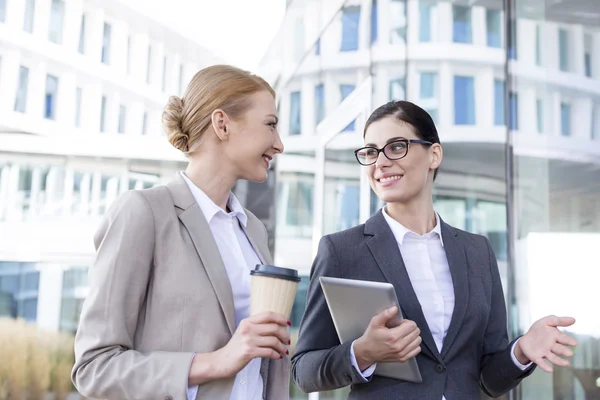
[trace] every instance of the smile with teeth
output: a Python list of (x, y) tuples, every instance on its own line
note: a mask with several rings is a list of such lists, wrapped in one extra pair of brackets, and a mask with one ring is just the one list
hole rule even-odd
[(400, 180), (402, 177), (402, 175), (396, 175), (394, 176), (383, 178), (378, 179), (378, 182), (383, 183), (389, 182), (391, 181)]

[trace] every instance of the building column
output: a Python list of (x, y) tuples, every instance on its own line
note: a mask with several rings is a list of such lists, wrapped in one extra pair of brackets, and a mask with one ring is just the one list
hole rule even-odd
[(75, 73), (70, 70), (68, 70), (59, 76), (59, 88), (57, 93), (56, 108), (56, 121), (65, 127), (67, 131), (72, 130), (75, 126), (75, 115), (77, 107), (76, 102), (76, 78)]
[(136, 83), (146, 83), (146, 78), (148, 51), (149, 41), (146, 35), (136, 33), (131, 35), (130, 71), (130, 75)]
[(83, 11), (83, 0), (71, 0), (65, 3), (65, 10), (63, 30), (63, 46), (64, 46), (71, 51), (77, 52), (79, 43), (81, 23)]
[[(43, 42), (47, 42), (49, 37), (49, 29), (51, 14), (51, 6), (52, 0), (35, 0), (34, 19), (34, 24), (33, 35), (39, 40)], [(21, 29), (22, 28), (24, 8), (23, 6), (23, 12), (18, 16), (21, 20), (19, 25)], [(25, 1), (20, 1), (23, 3)]]
[(600, 32), (592, 33), (592, 46), (591, 53), (592, 73), (592, 77), (597, 80), (600, 79)]
[(128, 28), (126, 22), (122, 20), (119, 20), (112, 23), (110, 64), (115, 70), (119, 72), (119, 75), (127, 73), (127, 63), (128, 59), (127, 55), (128, 51)]
[(126, 134), (138, 136), (142, 134), (144, 110), (144, 103), (140, 101), (136, 101), (129, 104), (127, 111), (126, 126)]
[(9, 166), (7, 190), (6, 203), (6, 220), (19, 220), (22, 213), (22, 209), (19, 210), (17, 200), (18, 200), (17, 195), (19, 179), (20, 167), (18, 164), (14, 164)]
[(10, 169), (10, 165), (4, 165), (0, 170), (0, 221), (4, 220), (6, 217), (8, 209), (8, 204), (7, 199), (8, 201), (10, 187), (9, 185)]
[(439, 1), (432, 10), (432, 19), (431, 23), (432, 33), (432, 42), (447, 43), (453, 43), (453, 7), (452, 3)]
[(55, 332), (59, 331), (61, 314), (62, 300), (63, 270), (60, 265), (52, 264), (44, 264), (39, 270), (39, 283), (38, 296), (37, 319), (37, 325), (43, 329)]
[(591, 140), (591, 134), (593, 111), (593, 103), (591, 98), (577, 97), (571, 103), (571, 124), (570, 131), (572, 137), (584, 140)]
[[(518, 96), (518, 125), (519, 131), (529, 134), (537, 134), (537, 95), (535, 87), (531, 86), (525, 86), (523, 87), (519, 87), (517, 92)], [(505, 110), (508, 112), (511, 110)]]
[(454, 79), (452, 74), (450, 64), (445, 61), (441, 63), (439, 72), (438, 93), (438, 97), (439, 101), (438, 105), (439, 121), (439, 125), (445, 128), (447, 128), (454, 125), (454, 90), (453, 85)]
[[(494, 72), (493, 67), (485, 66), (487, 67), (480, 68), (475, 77), (475, 88), (474, 88), (476, 100), (475, 111), (475, 119), (476, 125), (481, 127), (488, 132), (493, 129), (494, 123)], [(482, 101), (485, 94), (489, 94), (487, 98), (493, 101)], [(480, 101), (476, 101), (478, 96)]]
[(301, 80), (301, 114), (302, 134), (310, 132), (314, 134), (316, 125), (315, 106), (315, 84), (310, 77), (303, 77)]
[(29, 73), (29, 77), (26, 106), (26, 114), (35, 119), (43, 119), (45, 110), (44, 109), (45, 105), (44, 103), (46, 86), (47, 70), (47, 63), (44, 61), (40, 61), (31, 66)]
[(569, 31), (570, 39), (568, 44), (570, 48), (567, 55), (570, 57), (569, 63), (570, 71), (581, 76), (585, 76), (585, 64), (584, 60), (585, 48), (585, 33), (582, 25), (572, 25)]
[(81, 121), (81, 128), (89, 134), (97, 134), (100, 129), (100, 121), (101, 113), (102, 95), (103, 95), (101, 83), (99, 81), (84, 85), (82, 88)]
[(406, 0), (406, 20), (408, 21), (407, 25), (406, 40), (408, 47), (408, 49), (419, 44), (419, 27), (420, 21), (419, 0)]
[(19, 82), (20, 60), (20, 55), (18, 51), (14, 50), (7, 50), (2, 55), (2, 61), (0, 81), (0, 115), (7, 115), (14, 111), (15, 100)]
[[(6, 16), (5, 21), (6, 26), (20, 31), (23, 30), (24, 24), (25, 4), (26, 0), (14, 1), (5, 1), (6, 12), (5, 15)], [(35, 31), (35, 24), (34, 29)], [(36, 6), (37, 9), (37, 3)]]
[(101, 62), (102, 46), (103, 41), (105, 17), (103, 8), (95, 7), (93, 9), (86, 13), (86, 24), (85, 47), (85, 54), (90, 58), (93, 63), (97, 63)]
[(551, 121), (551, 126), (546, 132), (551, 132), (551, 135), (559, 137), (561, 136), (561, 97), (560, 92), (554, 91), (547, 97), (549, 105), (551, 112), (545, 115), (550, 115), (552, 119), (548, 119), (543, 122)]
[(478, 6), (472, 6), (471, 9), (471, 17), (472, 41), (473, 45), (483, 47), (487, 47), (487, 15), (486, 8)]

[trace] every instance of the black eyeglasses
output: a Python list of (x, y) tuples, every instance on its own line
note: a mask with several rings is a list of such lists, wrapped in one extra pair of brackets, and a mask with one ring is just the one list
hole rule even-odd
[(386, 144), (383, 148), (379, 149), (375, 147), (369, 146), (358, 149), (354, 151), (357, 160), (361, 165), (366, 166), (374, 164), (377, 160), (381, 151), (390, 160), (398, 160), (404, 158), (408, 153), (410, 145), (414, 143), (421, 144), (432, 145), (432, 142), (424, 140), (416, 140), (400, 139)]

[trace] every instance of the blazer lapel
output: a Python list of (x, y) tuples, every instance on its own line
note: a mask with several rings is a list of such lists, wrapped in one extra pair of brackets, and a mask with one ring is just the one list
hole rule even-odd
[(182, 177), (178, 174), (175, 180), (167, 185), (172, 193), (174, 203), (181, 211), (178, 215), (180, 220), (187, 230), (191, 238), (197, 253), (206, 271), (220, 304), (232, 336), (235, 331), (235, 310), (233, 302), (233, 295), (231, 285), (219, 251), (208, 224), (203, 213)]
[(399, 249), (398, 244), (381, 211), (367, 221), (365, 225), (365, 235), (372, 236), (371, 238), (367, 239), (366, 243), (387, 281), (393, 284), (395, 288), (400, 306), (404, 317), (414, 321), (420, 329), (422, 341), (433, 358), (441, 362), (441, 358), (417, 297), (413, 288)]
[(445, 338), (442, 350), (442, 358), (446, 356), (452, 344), (456, 338), (464, 319), (468, 303), (469, 293), (469, 285), (468, 270), (465, 249), (458, 237), (458, 232), (441, 220), (441, 227), (444, 246), (449, 266), (454, 288), (455, 302), (453, 313), (447, 334)]

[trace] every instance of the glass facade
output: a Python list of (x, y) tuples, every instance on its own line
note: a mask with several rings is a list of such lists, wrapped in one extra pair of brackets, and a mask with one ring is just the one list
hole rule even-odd
[[(569, 3), (531, 0), (487, 1), (406, 0), (347, 1), (337, 5), (325, 0), (291, 0), (282, 28), (284, 33), (298, 19), (319, 21), (315, 27), (305, 26), (303, 57), (288, 57), (287, 33), (275, 39), (264, 58), (266, 77), (275, 85), (280, 97), (281, 132), (287, 151), (277, 161), (275, 264), (300, 270), (304, 277), (293, 309), (292, 326), (297, 329), (305, 300), (309, 272), (320, 236), (362, 223), (382, 206), (369, 187), (351, 151), (361, 146), (363, 125), (372, 110), (391, 99), (407, 99), (426, 109), (436, 121), (445, 156), (434, 187), (434, 206), (444, 220), (455, 227), (487, 236), (496, 254), (508, 309), (509, 333), (513, 338), (526, 332), (534, 321), (548, 314), (573, 315), (578, 322), (565, 330), (578, 338), (580, 344), (569, 368), (556, 368), (551, 375), (539, 369), (505, 399), (599, 399), (600, 335), (596, 306), (600, 303), (595, 250), (600, 244), (600, 107), (600, 26), (587, 16), (600, 14), (600, 3), (578, 0)], [(348, 389), (311, 395), (310, 399), (341, 399), (347, 397)], [(309, 398), (292, 384), (292, 399)], [(341, 87), (349, 84), (356, 95), (348, 96)], [(280, 67), (273, 73), (273, 62)]]

